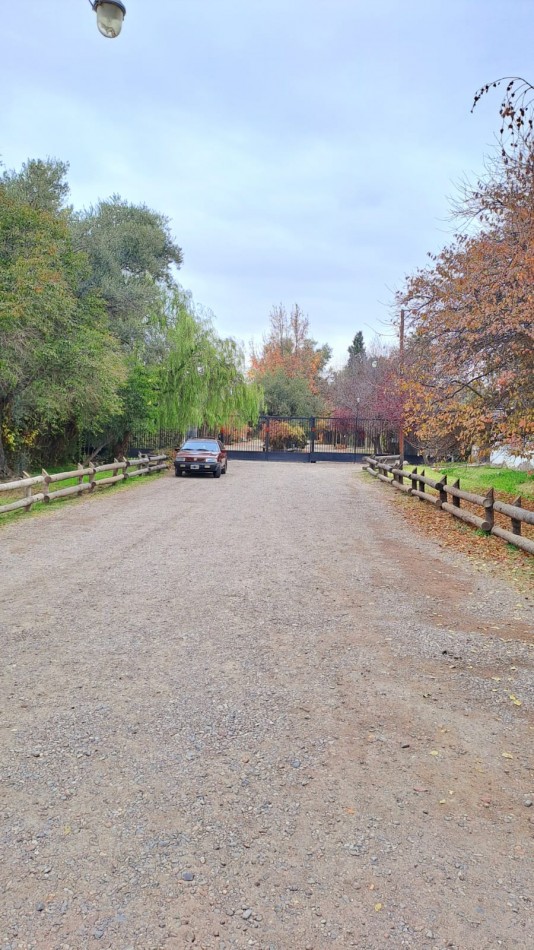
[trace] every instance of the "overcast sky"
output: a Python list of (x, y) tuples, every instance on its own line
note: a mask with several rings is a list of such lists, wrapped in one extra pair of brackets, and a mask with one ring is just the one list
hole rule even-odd
[(313, 337), (332, 344), (338, 364), (357, 329), (370, 341), (374, 331), (386, 332), (394, 293), (405, 275), (424, 263), (427, 251), (437, 251), (450, 237), (449, 199), (462, 176), (480, 173), (498, 127), (498, 95), (496, 91), (469, 114), (476, 88), (502, 75), (522, 75), (534, 82), (534, 5), (531, 0), (262, 0), (129, 0), (122, 36), (112, 41), (99, 36), (88, 0), (0, 0), (0, 156), (7, 167), (17, 167), (29, 157), (57, 157), (69, 162), (73, 204), (80, 208), (115, 193), (166, 213), (185, 256), (179, 278), (199, 302), (214, 311), (218, 331), (246, 342), (266, 331), (271, 306), (298, 302), (309, 316)]

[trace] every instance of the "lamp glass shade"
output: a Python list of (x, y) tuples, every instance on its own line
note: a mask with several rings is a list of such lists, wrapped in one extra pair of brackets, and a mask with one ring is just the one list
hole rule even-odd
[(101, 34), (108, 38), (115, 38), (120, 34), (124, 18), (124, 7), (116, 3), (103, 1), (105, 2), (100, 2), (96, 8), (97, 22), (97, 26)]

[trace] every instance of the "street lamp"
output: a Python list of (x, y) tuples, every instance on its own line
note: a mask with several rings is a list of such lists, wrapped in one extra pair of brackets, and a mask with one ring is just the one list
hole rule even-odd
[(97, 16), (97, 27), (101, 34), (107, 38), (116, 38), (121, 31), (126, 9), (121, 0), (89, 0), (90, 3)]

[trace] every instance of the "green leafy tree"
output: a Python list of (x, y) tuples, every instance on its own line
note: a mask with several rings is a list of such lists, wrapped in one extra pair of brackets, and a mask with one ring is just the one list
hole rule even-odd
[(263, 395), (260, 387), (246, 379), (244, 353), (233, 339), (219, 339), (210, 322), (197, 315), (190, 295), (178, 287), (172, 299), (172, 327), (168, 336), (169, 350), (159, 374), (158, 421), (160, 425), (185, 431), (189, 428), (205, 425), (212, 428), (256, 420), (263, 405)]
[(117, 452), (125, 448), (132, 430), (154, 430), (158, 420), (158, 386), (161, 368), (167, 357), (171, 346), (169, 337), (173, 328), (173, 299), (176, 287), (174, 272), (183, 259), (181, 250), (172, 238), (168, 220), (162, 215), (142, 205), (129, 204), (116, 196), (74, 216), (71, 223), (75, 246), (87, 255), (91, 267), (81, 290), (86, 294), (98, 293), (105, 303), (111, 332), (118, 341), (128, 376), (119, 392), (122, 410), (110, 417), (104, 432), (95, 430), (92, 426), (85, 430), (85, 439), (98, 451), (111, 444)]
[(20, 171), (12, 170), (5, 170), (0, 177), (0, 184), (3, 188), (5, 194), (26, 204), (31, 208), (36, 210), (47, 211), (54, 215), (58, 214), (63, 210), (70, 191), (66, 178), (69, 168), (68, 164), (58, 160), (50, 158), (46, 160), (39, 160), (31, 159), (24, 163)]
[(90, 264), (90, 271), (83, 287), (88, 292), (97, 291), (104, 299), (108, 312), (111, 330), (126, 348), (135, 349), (141, 344), (157, 353), (164, 341), (167, 318), (165, 311), (166, 297), (164, 291), (174, 288), (173, 267), (179, 267), (182, 261), (182, 251), (173, 240), (167, 218), (143, 205), (131, 205), (116, 195), (112, 198), (74, 216), (72, 224), (75, 247), (87, 254)]
[(5, 171), (0, 176), (0, 472), (7, 472), (6, 444), (11, 461), (18, 450), (46, 462), (72, 460), (82, 434), (96, 449), (126, 447), (130, 433), (136, 429), (154, 431), (159, 425), (185, 429), (203, 425), (212, 427), (255, 420), (264, 402), (261, 387), (247, 379), (242, 349), (232, 339), (219, 339), (212, 325), (193, 305), (192, 298), (176, 284), (175, 274), (183, 255), (171, 234), (168, 219), (143, 205), (131, 205), (116, 196), (76, 215), (68, 206), (67, 165), (50, 160), (27, 162), (19, 172)]
[(300, 377), (288, 377), (281, 368), (265, 373), (261, 376), (261, 384), (264, 391), (266, 412), (270, 415), (275, 415), (299, 417), (309, 417), (321, 414), (324, 410), (324, 399), (311, 391), (307, 379)]
[[(87, 260), (73, 251), (66, 220), (47, 211), (35, 208), (0, 185), (0, 432), (11, 447), (22, 441), (29, 445), (45, 432), (50, 436), (71, 420), (80, 425), (92, 420), (92, 425), (100, 425), (109, 413), (119, 409), (117, 389), (124, 377), (122, 364), (115, 342), (108, 329), (106, 312), (100, 299), (93, 294), (79, 295), (79, 286), (87, 274)], [(0, 472), (6, 473), (8, 466), (2, 438), (0, 438)]]

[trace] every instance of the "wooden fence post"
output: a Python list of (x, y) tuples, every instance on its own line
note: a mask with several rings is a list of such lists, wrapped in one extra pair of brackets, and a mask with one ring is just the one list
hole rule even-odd
[[(24, 496), (28, 499), (28, 503), (24, 510), (30, 511), (33, 503), (32, 498), (33, 493), (31, 484), (24, 490)], [(25, 471), (23, 471), (23, 478), (31, 478), (31, 475)]]
[(42, 469), (42, 475), (44, 479), (43, 490), (43, 496), (44, 494), (43, 501), (46, 503), (50, 503), (49, 492), (50, 477), (46, 470)]
[[(460, 498), (453, 495), (452, 498), (452, 503), (455, 507), (460, 508)], [(456, 480), (452, 485), (451, 487), (460, 489), (460, 481), (461, 480), (457, 479)]]
[[(425, 491), (425, 485), (424, 481), (419, 481), (419, 490), (424, 493)], [(423, 476), (425, 475), (425, 469), (423, 469), (420, 474)]]
[(486, 530), (491, 533), (494, 523), (494, 490), (492, 487), (487, 493), (484, 502), (484, 522), (488, 525), (482, 530)]
[[(84, 475), (82, 474), (77, 477), (78, 485), (81, 486), (82, 484)], [(80, 463), (78, 463), (77, 467), (79, 471), (81, 469), (83, 474), (83, 465)], [(84, 491), (80, 488), (78, 492), (78, 496), (81, 496), (83, 492)]]
[[(515, 535), (521, 535), (521, 521), (512, 517), (511, 519), (512, 533)], [(513, 500), (512, 505), (516, 507), (522, 507), (522, 496), (520, 495)]]
[(446, 489), (447, 481), (447, 477), (445, 474), (440, 481), (441, 486), (439, 489), (439, 501), (437, 507), (441, 508), (443, 504), (447, 504), (447, 493)]
[(90, 489), (90, 493), (94, 492), (97, 483), (96, 478), (96, 468), (92, 462), (91, 464), (91, 472), (89, 476), (89, 482), (91, 487)]

